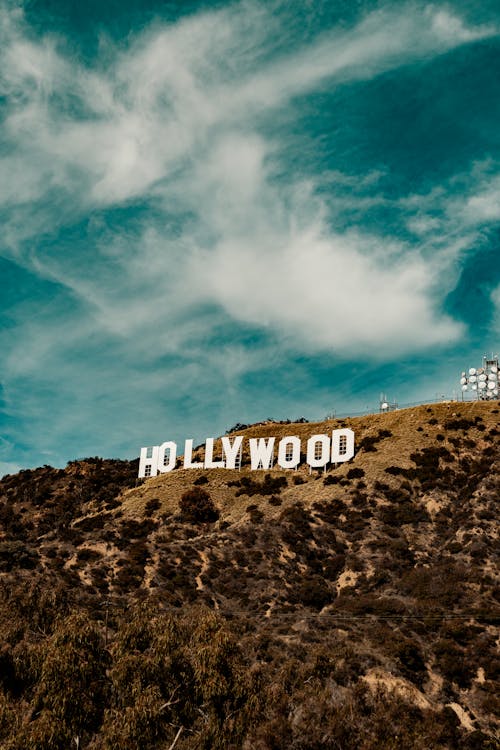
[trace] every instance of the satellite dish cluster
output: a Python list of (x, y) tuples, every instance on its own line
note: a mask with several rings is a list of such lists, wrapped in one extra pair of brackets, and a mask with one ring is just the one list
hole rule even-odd
[(466, 372), (462, 372), (460, 382), (463, 395), (467, 392), (481, 400), (487, 400), (498, 399), (500, 384), (500, 370), (498, 358), (492, 359), (483, 358), (483, 366), (477, 369), (472, 367)]
[(381, 393), (379, 401), (379, 409), (381, 413), (397, 410), (398, 408), (398, 403), (394, 401), (392, 402), (388, 399), (385, 393)]

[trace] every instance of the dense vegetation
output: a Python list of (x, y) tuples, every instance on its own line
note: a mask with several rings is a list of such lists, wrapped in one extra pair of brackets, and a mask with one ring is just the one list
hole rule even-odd
[(412, 424), (413, 431), (436, 430), (406, 462), (388, 463), (373, 476), (362, 455), (380, 454), (389, 435), (381, 429), (361, 437), (356, 461), (337, 472), (309, 476), (242, 474), (227, 483), (247, 508), (238, 523), (226, 519), (211, 483), (199, 478), (186, 487), (174, 512), (155, 496), (127, 511), (121, 492), (136, 485), (137, 462), (88, 459), (59, 470), (45, 467), (0, 480), (0, 746), (2, 750), (117, 749), (121, 750), (239, 748), (258, 750), (444, 749), (491, 750), (498, 747), (499, 683), (497, 507), (500, 485), (500, 458), (497, 429), (463, 415), (440, 421), (431, 415), (426, 423)]

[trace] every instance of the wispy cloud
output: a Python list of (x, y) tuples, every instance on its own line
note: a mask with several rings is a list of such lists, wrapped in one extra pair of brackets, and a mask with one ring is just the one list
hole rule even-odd
[(15, 157), (4, 164), (17, 178), (16, 190), (10, 192), (10, 200), (32, 200), (36, 187), (45, 193), (57, 185), (99, 204), (117, 202), (144, 194), (157, 182), (170, 177), (186, 158), (191, 161), (206, 156), (214, 135), (246, 125), (258, 116), (269, 116), (291, 99), (323, 85), (333, 86), (346, 80), (370, 78), (396, 66), (441, 53), (460, 45), (495, 35), (494, 28), (467, 29), (460, 19), (445, 11), (406, 5), (398, 12), (375, 11), (353, 29), (324, 33), (311, 43), (262, 65), (261, 58), (268, 58), (280, 24), (260, 6), (247, 4), (144, 32), (125, 50), (107, 49), (102, 64), (90, 71), (59, 51), (55, 38), (48, 37), (33, 42), (26, 37), (18, 9), (3, 25), (2, 88), (14, 104), (4, 123), (6, 133), (22, 154), (21, 159), (32, 167), (26, 172)]
[[(20, 7), (3, 10), (0, 19), (0, 93), (8, 102), (3, 106), (0, 205), (4, 229), (0, 252), (29, 272), (54, 283), (54, 297), (33, 315), (33, 302), (21, 302), (8, 312), (15, 324), (0, 335), (6, 353), (0, 367), (8, 403), (39, 429), (46, 415), (36, 413), (44, 387), (52, 400), (58, 390), (68, 409), (56, 407), (50, 430), (62, 437), (82, 428), (82, 414), (92, 414), (92, 421), (104, 427), (127, 404), (131, 426), (155, 415), (144, 394), (169, 400), (203, 384), (204, 392), (249, 373), (286, 351), (327, 352), (346, 358), (361, 351), (374, 362), (451, 342), (463, 333), (463, 326), (443, 312), (443, 300), (452, 287), (454, 265), (472, 233), (467, 227), (459, 234), (450, 230), (451, 199), (444, 190), (442, 215), (433, 215), (423, 195), (391, 202), (376, 186), (382, 172), (371, 172), (364, 180), (330, 170), (335, 185), (327, 199), (321, 192), (329, 171), (296, 172), (287, 165), (287, 134), (273, 132), (273, 119), (300, 97), (373, 78), (497, 34), (495, 27), (470, 27), (449, 9), (415, 4), (370, 13), (352, 27), (327, 29), (308, 41), (261, 3), (243, 3), (164, 25), (159, 22), (120, 45), (102, 41), (101, 54), (90, 67), (74, 57), (58, 35), (37, 36), (27, 27)], [(345, 228), (335, 220), (342, 213), (360, 214), (371, 206), (385, 204), (402, 213), (417, 242), (379, 226)], [(489, 189), (469, 197), (462, 213), (471, 223), (495, 217), (496, 182)], [(21, 390), (36, 379), (40, 391), (21, 398)], [(247, 328), (254, 337), (251, 348), (242, 343)]]

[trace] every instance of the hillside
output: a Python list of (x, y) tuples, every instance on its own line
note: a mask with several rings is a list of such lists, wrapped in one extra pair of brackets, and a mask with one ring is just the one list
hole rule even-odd
[(63, 470), (44, 467), (0, 480), (0, 746), (6, 750), (49, 750), (69, 747), (77, 736), (80, 748), (177, 748), (239, 748), (265, 750), (485, 748), (499, 748), (498, 563), (498, 502), (500, 485), (499, 402), (454, 402), (316, 424), (258, 424), (238, 433), (250, 437), (296, 435), (303, 438), (347, 425), (356, 432), (356, 455), (351, 461), (328, 471), (249, 471), (246, 453), (241, 470), (178, 470), (141, 482), (136, 480), (138, 463), (93, 458), (71, 463)]

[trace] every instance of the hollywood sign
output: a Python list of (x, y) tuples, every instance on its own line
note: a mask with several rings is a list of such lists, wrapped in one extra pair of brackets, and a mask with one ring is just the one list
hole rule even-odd
[[(354, 456), (354, 432), (348, 428), (333, 430), (332, 434), (315, 434), (308, 439), (306, 445), (306, 462), (310, 468), (324, 468), (329, 464), (335, 464), (347, 461)], [(193, 461), (193, 439), (186, 439), (184, 446), (183, 468), (188, 469), (240, 469), (244, 437), (238, 436), (231, 438), (226, 436), (221, 438), (221, 458), (214, 458), (215, 446), (215, 439), (211, 437), (206, 439), (204, 461)], [(177, 444), (172, 441), (167, 441), (158, 446), (143, 447), (140, 454), (139, 477), (146, 478), (169, 472), (176, 468), (177, 460)], [(249, 438), (250, 470), (271, 469), (274, 463), (276, 437)], [(277, 465), (283, 469), (296, 469), (301, 461), (302, 442), (298, 436), (285, 436), (279, 442), (277, 448)]]

